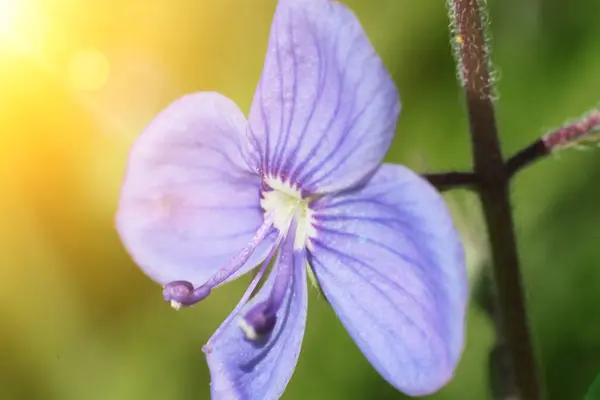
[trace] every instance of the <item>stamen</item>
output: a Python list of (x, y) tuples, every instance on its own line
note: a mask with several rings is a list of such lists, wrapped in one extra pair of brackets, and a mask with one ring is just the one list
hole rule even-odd
[(267, 300), (257, 304), (250, 309), (243, 317), (240, 322), (240, 327), (244, 332), (248, 340), (256, 341), (262, 339), (270, 334), (275, 327), (277, 318), (277, 313), (281, 306), (288, 290), (293, 272), (294, 256), (294, 245), (297, 228), (294, 218), (289, 231), (290, 233), (285, 239), (282, 248), (280, 249), (276, 263), (276, 271), (271, 272), (276, 274), (274, 280), (269, 298)]
[(253, 253), (256, 248), (267, 236), (271, 231), (274, 219), (273, 213), (265, 214), (265, 218), (263, 223), (257, 231), (249, 244), (236, 255), (229, 264), (210, 277), (208, 281), (202, 286), (207, 286), (213, 288), (226, 280), (233, 275), (243, 266)]
[(259, 283), (272, 260), (273, 257), (283, 237), (281, 234), (280, 234), (274, 245), (254, 278), (238, 303), (234, 309), (223, 323), (219, 327), (203, 347), (202, 350), (206, 353), (210, 353), (212, 350), (212, 344), (218, 337), (221, 334), (224, 327), (228, 326), (233, 318), (237, 318), (239, 312), (246, 304)]
[(276, 323), (276, 313), (272, 312), (271, 313), (269, 301), (258, 304), (248, 311), (243, 318), (240, 319), (239, 324), (245, 335), (248, 340), (255, 341), (265, 337), (272, 332)]
[(195, 289), (191, 282), (179, 280), (171, 282), (165, 285), (163, 289), (163, 296), (166, 301), (170, 302), (172, 307), (177, 310), (193, 305), (207, 297), (213, 288), (226, 280), (237, 272), (248, 260), (256, 248), (267, 236), (271, 231), (273, 224), (273, 214), (269, 213), (265, 215), (264, 221), (257, 231), (248, 245), (244, 248), (233, 258), (229, 264), (219, 270), (213, 275), (202, 285)]
[(194, 304), (200, 301), (209, 295), (211, 291), (210, 287), (201, 286), (195, 289), (191, 283), (187, 281), (173, 281), (164, 286), (163, 291), (163, 296), (165, 301), (170, 302), (172, 307), (177, 310)]

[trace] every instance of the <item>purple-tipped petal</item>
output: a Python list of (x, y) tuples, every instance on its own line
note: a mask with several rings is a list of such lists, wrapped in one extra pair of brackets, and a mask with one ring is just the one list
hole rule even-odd
[(267, 174), (288, 178), (299, 184), (305, 193), (323, 193), (335, 191), (354, 185), (378, 166), (389, 147), (394, 134), (400, 107), (397, 91), (385, 67), (369, 41), (355, 15), (342, 4), (326, 0), (287, 0), (280, 1), (273, 21), (263, 73), (257, 88), (249, 117), (249, 139), (261, 156), (250, 161), (255, 169), (263, 169)]
[[(244, 308), (237, 318), (230, 318), (219, 328), (219, 332), (205, 348), (208, 363), (211, 373), (211, 400), (272, 400), (280, 397), (291, 377), (296, 365), (305, 329), (307, 306), (306, 257), (304, 250), (293, 251), (293, 235), (289, 235), (283, 245), (275, 267), (281, 272), (279, 263), (288, 263), (289, 279), (284, 280), (288, 286), (282, 299), (278, 299), (277, 281), (281, 281), (281, 277), (275, 269), (258, 293)], [(279, 306), (274, 316), (268, 313), (272, 304)]]
[[(136, 140), (130, 153), (125, 181), (122, 189), (117, 217), (117, 228), (126, 248), (145, 273), (161, 284), (182, 280), (191, 282), (195, 286), (199, 286), (234, 257), (236, 253), (248, 244), (263, 221), (259, 195), (260, 178), (250, 172), (242, 157), (240, 148), (247, 145), (245, 134), (246, 122), (244, 115), (232, 101), (218, 93), (204, 92), (186, 96), (174, 102), (159, 114)], [(257, 264), (266, 256), (272, 241), (266, 240), (256, 250), (247, 262), (244, 270)]]
[(467, 299), (467, 280), (463, 247), (442, 197), (423, 179), (405, 167), (393, 165), (383, 165), (366, 186), (358, 190), (333, 197), (324, 197), (315, 201), (317, 238), (313, 239), (309, 259), (321, 288), (342, 322), (361, 350), (381, 375), (398, 389), (410, 395), (423, 395), (434, 392), (450, 380), (462, 353)]

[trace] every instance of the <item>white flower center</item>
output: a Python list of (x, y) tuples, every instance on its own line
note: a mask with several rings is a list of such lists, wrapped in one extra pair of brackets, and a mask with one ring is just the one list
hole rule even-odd
[(294, 249), (299, 249), (303, 247), (310, 248), (310, 238), (316, 236), (316, 230), (314, 227), (313, 212), (309, 207), (310, 198), (303, 198), (299, 189), (294, 185), (284, 182), (277, 178), (271, 177), (266, 177), (265, 182), (272, 190), (263, 192), (263, 197), (261, 200), (261, 205), (265, 213), (272, 213), (274, 220), (273, 225), (281, 232), (286, 235), (293, 218), (295, 218), (297, 229), (295, 234)]

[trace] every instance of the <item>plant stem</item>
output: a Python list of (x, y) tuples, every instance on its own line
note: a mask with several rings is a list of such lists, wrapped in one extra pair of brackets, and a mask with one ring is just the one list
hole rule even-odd
[[(527, 166), (559, 150), (592, 144), (600, 145), (600, 109), (595, 109), (571, 123), (550, 132), (516, 153), (503, 164), (509, 179)], [(452, 172), (431, 173), (423, 175), (431, 184), (441, 191), (459, 188), (475, 188), (480, 182), (477, 174), (473, 172)]]
[(550, 154), (550, 148), (549, 150), (542, 139), (538, 139), (538, 140), (520, 151), (508, 159), (506, 163), (507, 174), (512, 177), (514, 175), (523, 168), (544, 157)]
[(533, 347), (529, 331), (515, 238), (512, 212), (509, 197), (509, 178), (502, 156), (497, 131), (492, 100), (492, 83), (484, 31), (481, 4), (478, 0), (451, 0), (450, 9), (456, 31), (457, 60), (460, 69), (459, 73), (465, 90), (474, 159), (474, 170), (478, 177), (480, 195), (488, 230), (493, 262), (499, 313), (502, 331), (500, 336), (505, 340), (508, 347), (509, 356), (515, 382), (506, 382), (510, 385), (514, 384), (521, 399), (536, 400), (541, 398), (537, 375)]
[(477, 185), (477, 177), (475, 173), (471, 172), (452, 172), (436, 173), (426, 174), (422, 176), (440, 191), (442, 191), (459, 188), (471, 188)]

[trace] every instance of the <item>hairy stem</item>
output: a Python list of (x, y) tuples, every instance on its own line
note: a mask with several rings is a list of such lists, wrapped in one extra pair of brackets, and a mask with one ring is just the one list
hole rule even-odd
[(456, 56), (459, 67), (459, 76), (465, 90), (474, 160), (474, 169), (479, 181), (479, 191), (488, 228), (493, 263), (501, 331), (499, 336), (506, 342), (510, 363), (513, 373), (506, 375), (515, 381), (506, 383), (516, 387), (519, 398), (529, 400), (537, 400), (541, 397), (532, 342), (529, 331), (514, 231), (513, 219), (509, 196), (509, 177), (501, 154), (494, 113), (492, 98), (493, 85), (489, 67), (488, 51), (484, 33), (482, 1), (472, 0), (450, 0), (449, 5), (452, 21), (457, 35), (455, 39)]
[[(529, 165), (559, 150), (600, 144), (600, 109), (595, 109), (571, 123), (550, 132), (516, 153), (505, 162), (504, 167), (509, 178), (513, 177), (517, 173)], [(439, 190), (443, 191), (458, 188), (473, 188), (479, 185), (479, 179), (477, 174), (472, 172), (451, 172), (425, 174), (424, 178)]]
[(600, 109), (596, 109), (581, 118), (554, 131), (548, 133), (527, 147), (513, 155), (506, 163), (506, 168), (509, 175), (512, 176), (528, 165), (548, 155), (557, 150), (578, 146), (582, 146), (586, 144), (600, 142)]

